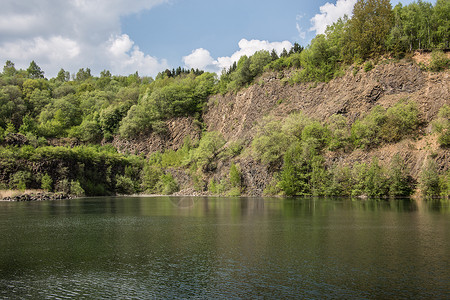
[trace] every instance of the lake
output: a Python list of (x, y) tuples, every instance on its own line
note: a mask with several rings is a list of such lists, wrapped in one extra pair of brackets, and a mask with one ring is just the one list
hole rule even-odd
[(286, 298), (317, 299), (331, 298), (390, 299), (450, 299), (450, 207), (448, 201), (434, 202), (401, 200), (389, 201), (368, 201), (344, 199), (309, 199), (186, 197), (104, 197), (45, 202), (0, 202), (0, 299), (118, 298), (122, 299), (151, 298), (275, 299)]

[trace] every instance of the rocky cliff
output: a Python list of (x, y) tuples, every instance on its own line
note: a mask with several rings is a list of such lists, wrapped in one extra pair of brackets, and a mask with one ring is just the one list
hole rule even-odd
[[(368, 162), (374, 157), (378, 157), (381, 164), (389, 164), (393, 156), (398, 153), (405, 161), (413, 179), (417, 180), (424, 161), (430, 155), (435, 157), (441, 171), (448, 170), (450, 163), (450, 150), (439, 147), (435, 136), (431, 131), (431, 123), (444, 103), (450, 106), (450, 71), (436, 73), (425, 71), (412, 61), (399, 63), (380, 63), (367, 73), (360, 67), (349, 67), (344, 75), (327, 83), (312, 83), (290, 84), (291, 73), (266, 73), (256, 80), (254, 84), (236, 93), (218, 94), (210, 97), (203, 116), (206, 130), (219, 132), (228, 143), (238, 141), (248, 146), (256, 132), (257, 126), (266, 115), (281, 119), (291, 113), (301, 111), (307, 116), (324, 122), (333, 114), (341, 114), (347, 117), (349, 125), (359, 118), (365, 116), (376, 104), (388, 109), (403, 99), (415, 102), (419, 110), (422, 123), (418, 137), (403, 140), (395, 144), (388, 144), (369, 151), (357, 150), (349, 153), (337, 152), (324, 153), (329, 165), (338, 164), (352, 164), (356, 162)], [(166, 149), (178, 149), (187, 135), (194, 140), (199, 140), (201, 130), (191, 118), (178, 118), (167, 122), (168, 132), (162, 135), (154, 134), (131, 141), (114, 140), (114, 145), (122, 151), (128, 151), (132, 153), (149, 153)], [(272, 178), (273, 170), (254, 160), (251, 154), (232, 159), (241, 166), (243, 181), (248, 195), (260, 195)], [(231, 160), (218, 161), (217, 168), (204, 176), (203, 180), (206, 182), (211, 178), (219, 179), (227, 176)], [(183, 180), (182, 189), (193, 185), (179, 170), (173, 174)]]
[[(344, 114), (351, 123), (358, 118), (365, 115), (377, 104), (387, 109), (400, 101), (406, 99), (417, 103), (423, 123), (420, 137), (413, 139), (407, 139), (395, 144), (388, 144), (369, 151), (357, 150), (350, 153), (332, 152), (326, 153), (327, 163), (331, 165), (336, 163), (351, 165), (356, 162), (369, 162), (376, 156), (382, 165), (388, 165), (395, 154), (399, 154), (405, 161), (413, 179), (417, 180), (426, 158), (431, 154), (435, 157), (441, 171), (447, 171), (450, 165), (450, 150), (438, 147), (435, 135), (431, 134), (431, 121), (436, 117), (439, 110), (444, 104), (450, 105), (450, 83), (449, 72), (434, 73), (422, 71), (419, 66), (412, 63), (381, 64), (368, 72), (349, 68), (344, 76), (335, 79), (327, 83), (305, 83), (292, 85), (288, 84), (289, 73), (283, 75), (268, 72), (258, 80), (256, 84), (235, 94), (217, 95), (211, 97), (204, 119), (209, 131), (219, 131), (228, 141), (239, 140), (250, 142), (255, 133), (256, 126), (264, 116), (272, 115), (281, 119), (292, 112), (301, 111), (308, 116), (318, 120), (325, 121), (334, 114)], [(244, 180), (250, 194), (259, 195), (271, 179), (270, 171), (248, 157), (239, 161), (242, 167)]]

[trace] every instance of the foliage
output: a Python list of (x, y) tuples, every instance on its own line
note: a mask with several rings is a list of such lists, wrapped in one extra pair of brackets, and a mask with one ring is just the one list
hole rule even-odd
[(442, 71), (447, 69), (450, 68), (450, 60), (447, 56), (443, 51), (433, 51), (431, 55), (431, 61), (429, 66), (430, 70), (438, 72), (438, 71)]
[(174, 178), (173, 177), (171, 173), (167, 173), (160, 176), (158, 182), (157, 182), (155, 187), (158, 192), (165, 195), (169, 195), (174, 193), (178, 191), (179, 189), (178, 184)]
[(367, 148), (376, 146), (383, 142), (394, 142), (398, 141), (403, 137), (413, 133), (416, 131), (420, 123), (419, 114), (417, 106), (414, 102), (399, 102), (392, 107), (386, 110), (380, 106), (375, 106), (367, 116), (360, 120), (356, 120), (353, 124), (351, 130), (351, 138), (355, 147)]
[(282, 157), (284, 153), (287, 149), (291, 143), (293, 136), (286, 133), (286, 130), (282, 130), (282, 126), (281, 122), (270, 118), (263, 119), (263, 124), (259, 127), (256, 135), (252, 142), (252, 147), (255, 157), (265, 164), (270, 164), (278, 162)]
[(194, 149), (190, 152), (189, 163), (195, 163), (197, 167), (205, 171), (210, 170), (214, 168), (212, 164), (213, 161), (217, 155), (220, 148), (225, 144), (225, 140), (223, 138), (219, 133), (215, 132), (206, 132), (202, 137), (199, 143), (198, 148)]
[(411, 177), (403, 159), (401, 158), (399, 154), (395, 154), (392, 160), (389, 171), (390, 182), (389, 185), (389, 195), (392, 197), (410, 196), (413, 192), (413, 189)]
[(372, 62), (373, 61), (368, 60), (370, 61), (367, 61), (364, 65), (364, 71), (367, 72), (368, 72), (374, 68), (374, 66)]
[(32, 177), (31, 172), (27, 171), (18, 171), (11, 176), (11, 186), (19, 190), (25, 190), (30, 182)]
[(135, 191), (135, 187), (133, 182), (131, 178), (127, 176), (123, 175), (116, 175), (116, 183), (115, 188), (117, 193), (122, 194), (133, 194)]
[(332, 151), (336, 151), (341, 149), (346, 150), (350, 145), (350, 132), (349, 128), (347, 124), (348, 123), (347, 118), (342, 115), (334, 114), (336, 115), (331, 116), (328, 122), (328, 128), (330, 131), (331, 138), (330, 136), (329, 149)]
[(421, 173), (419, 178), (420, 180), (420, 185), (421, 191), (423, 196), (428, 197), (435, 197), (440, 195), (440, 183), (437, 165), (435, 161), (429, 158), (425, 162), (422, 168)]
[(141, 172), (141, 190), (147, 193), (156, 193), (157, 191), (157, 184), (159, 180), (159, 179), (163, 174), (163, 172), (160, 167), (150, 164), (145, 164), (144, 167)]
[(160, 128), (161, 121), (171, 117), (193, 115), (202, 111), (204, 105), (207, 101), (207, 97), (214, 92), (215, 76), (211, 73), (204, 73), (198, 76), (191, 74), (184, 77), (172, 78), (168, 78), (155, 81), (153, 85), (137, 104), (132, 106), (120, 125), (119, 132), (123, 137), (133, 137), (141, 133), (146, 132)]
[(353, 52), (353, 57), (360, 59), (366, 59), (375, 54), (382, 54), (385, 50), (384, 44), (393, 24), (393, 14), (391, 5), (389, 0), (358, 0), (353, 9), (353, 15), (350, 21), (348, 30), (350, 38), (349, 46), (347, 50)]
[(52, 187), (53, 181), (51, 177), (47, 174), (47, 173), (43, 175), (41, 179), (41, 188), (44, 190), (48, 191), (52, 191)]
[(79, 181), (75, 180), (77, 181), (71, 181), (70, 184), (70, 191), (69, 193), (76, 196), (80, 197), (85, 195), (85, 191), (84, 190), (81, 186)]
[(229, 176), (230, 183), (231, 187), (240, 189), (241, 187), (242, 176), (239, 167), (232, 163), (230, 167)]
[(444, 106), (439, 110), (438, 119), (433, 122), (433, 127), (434, 131), (438, 132), (438, 141), (441, 146), (445, 147), (449, 147), (450, 145), (450, 106), (446, 105), (442, 105)]

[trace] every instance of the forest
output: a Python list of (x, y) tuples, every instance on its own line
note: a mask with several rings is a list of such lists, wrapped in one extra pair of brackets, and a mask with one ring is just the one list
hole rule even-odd
[[(290, 49), (285, 49), (282, 53), (259, 51), (249, 57), (244, 56), (219, 75), (198, 70), (187, 70), (181, 67), (159, 73), (155, 78), (139, 76), (137, 72), (128, 76), (113, 75), (106, 69), (97, 76), (92, 75), (89, 67), (72, 74), (62, 68), (55, 78), (48, 79), (34, 60), (26, 70), (16, 68), (14, 62), (6, 61), (0, 76), (0, 189), (40, 189), (70, 193), (76, 195), (101, 195), (147, 193), (171, 194), (179, 190), (179, 185), (169, 168), (182, 168), (192, 177), (196, 189), (215, 194), (238, 195), (244, 192), (240, 166), (231, 162), (228, 178), (218, 182), (212, 179), (205, 183), (201, 177), (213, 169), (218, 160), (231, 160), (240, 155), (251, 155), (262, 164), (275, 170), (272, 183), (264, 190), (267, 195), (308, 196), (343, 196), (394, 197), (409, 196), (419, 187), (425, 196), (448, 196), (450, 192), (450, 172), (440, 173), (432, 160), (425, 166), (419, 182), (412, 181), (400, 157), (396, 158), (389, 167), (383, 167), (374, 159), (370, 164), (356, 163), (353, 167), (331, 168), (324, 165), (324, 151), (352, 152), (356, 149), (369, 149), (415, 136), (422, 125), (416, 104), (405, 100), (388, 109), (378, 106), (351, 124), (340, 114), (325, 122), (309, 118), (300, 112), (285, 117), (283, 121), (267, 118), (258, 125), (258, 131), (252, 141), (229, 143), (217, 132), (208, 132), (205, 127), (203, 115), (210, 97), (217, 94), (235, 93), (251, 85), (258, 84), (258, 77), (265, 72), (283, 73), (289, 71), (291, 75), (282, 79), (287, 84), (326, 82), (344, 75), (349, 66), (361, 66), (363, 72), (369, 72), (376, 64), (409, 59), (415, 51), (431, 52), (431, 63), (420, 65), (424, 72), (448, 72), (450, 60), (446, 54), (450, 46), (450, 0), (437, 0), (435, 5), (420, 0), (405, 6), (399, 4), (393, 8), (389, 0), (358, 0), (351, 18), (345, 16), (327, 28), (325, 34), (318, 34), (306, 48), (297, 43)], [(202, 132), (201, 140), (186, 139), (181, 149), (149, 153), (120, 153), (110, 143), (115, 139), (129, 140), (154, 133), (164, 136), (168, 131), (166, 121), (176, 117), (191, 117)], [(450, 148), (450, 106), (444, 105), (432, 127), (442, 148)]]

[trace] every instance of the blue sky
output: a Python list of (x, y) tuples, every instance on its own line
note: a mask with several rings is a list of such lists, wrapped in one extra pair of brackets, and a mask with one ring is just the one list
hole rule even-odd
[[(106, 68), (115, 74), (127, 75), (137, 71), (142, 75), (153, 76), (167, 68), (192, 67), (218, 72), (243, 55), (250, 55), (260, 49), (275, 49), (279, 52), (284, 48), (288, 48), (296, 41), (305, 47), (314, 36), (339, 17), (345, 13), (350, 14), (355, 0), (307, 1), (303, 0), (259, 1), (247, 0), (212, 1), (203, 0), (3, 0), (0, 15), (0, 63), (10, 59), (19, 68), (27, 68), (31, 60), (35, 60), (44, 71), (47, 77), (54, 77), (61, 67), (75, 74), (79, 68), (90, 68), (95, 75)], [(402, 4), (409, 4), (413, 0), (404, 0)], [(399, 1), (391, 1), (393, 7)]]

